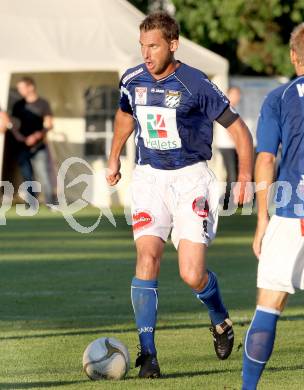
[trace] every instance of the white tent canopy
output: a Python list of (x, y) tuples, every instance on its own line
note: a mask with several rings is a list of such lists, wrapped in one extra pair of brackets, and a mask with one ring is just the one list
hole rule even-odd
[[(138, 26), (144, 15), (125, 0), (60, 0), (44, 1), (38, 0), (0, 0), (1, 14), (0, 32), (1, 40), (0, 65), (0, 73), (4, 79), (4, 74), (28, 72), (104, 70), (109, 71), (114, 70), (122, 72), (128, 67), (134, 66), (142, 61), (138, 43)], [(216, 78), (224, 89), (227, 78), (228, 62), (224, 58), (181, 37), (181, 44), (177, 54), (178, 58), (202, 70), (209, 75)], [(5, 102), (6, 86), (1, 81), (0, 104)]]
[[(139, 36), (138, 25), (143, 19), (144, 15), (125, 0), (53, 0), (49, 1), (33, 0), (0, 0), (1, 17), (0, 30), (1, 41), (0, 62), (0, 107), (5, 108), (7, 104), (11, 75), (15, 73), (52, 72), (114, 71), (121, 74), (128, 68), (142, 62), (138, 41)], [(223, 89), (227, 88), (228, 70), (228, 61), (220, 56), (182, 37), (180, 47), (177, 53), (176, 58), (202, 70), (210, 77)], [(0, 139), (0, 178), (2, 175), (3, 135)]]

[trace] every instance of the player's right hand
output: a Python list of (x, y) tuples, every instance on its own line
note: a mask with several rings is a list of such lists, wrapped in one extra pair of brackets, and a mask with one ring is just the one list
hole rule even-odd
[(120, 168), (121, 164), (120, 165), (120, 160), (109, 159), (107, 172), (106, 177), (107, 183), (111, 186), (113, 186), (117, 184), (121, 178)]
[(252, 247), (253, 249), (253, 251), (258, 260), (260, 260), (259, 259), (261, 252), (262, 241), (264, 236), (269, 222), (269, 218), (267, 216), (266, 218), (260, 219), (258, 219), (258, 221), (254, 238)]

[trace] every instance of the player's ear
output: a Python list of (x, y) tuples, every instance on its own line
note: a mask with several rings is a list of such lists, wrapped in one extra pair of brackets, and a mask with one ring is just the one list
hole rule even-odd
[(296, 52), (292, 49), (290, 49), (290, 60), (293, 65), (296, 65), (297, 63), (297, 56)]
[(170, 50), (171, 52), (175, 52), (178, 48), (179, 44), (179, 40), (172, 40), (170, 43)]

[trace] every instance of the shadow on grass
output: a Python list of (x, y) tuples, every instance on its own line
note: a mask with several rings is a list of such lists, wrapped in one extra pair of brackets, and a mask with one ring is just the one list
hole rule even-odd
[(13, 383), (4, 383), (0, 382), (0, 389), (6, 390), (13, 389), (20, 389), (41, 388), (51, 388), (64, 385), (80, 384), (88, 381), (86, 380), (79, 380), (77, 381), (51, 381), (33, 382)]
[[(136, 332), (135, 326), (133, 327), (125, 327), (117, 329), (107, 328), (103, 328), (92, 330), (75, 331), (52, 333), (36, 334), (20, 336), (16, 336), (0, 337), (0, 340), (14, 340), (42, 338), (57, 337), (75, 336), (90, 335), (115, 334), (119, 334), (131, 332)], [(167, 325), (161, 325), (157, 326), (157, 331), (168, 330), (186, 330), (197, 329), (202, 328), (202, 329), (211, 327), (208, 323), (195, 324), (187, 323), (189, 324)], [(288, 316), (280, 318), (280, 321), (304, 321), (304, 315), (288, 315)], [(252, 322), (250, 321), (234, 321), (234, 326), (238, 326), (242, 327), (247, 326)]]
[(190, 372), (192, 371), (185, 372), (181, 372), (169, 374), (162, 374), (161, 379), (171, 379), (176, 378), (191, 377), (200, 376), (213, 375), (229, 373), (236, 372), (240, 370), (238, 369), (216, 369), (212, 370), (205, 370)]

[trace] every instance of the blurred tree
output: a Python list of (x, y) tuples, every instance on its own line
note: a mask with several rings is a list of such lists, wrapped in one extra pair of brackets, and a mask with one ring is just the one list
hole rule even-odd
[(131, 3), (140, 10), (144, 13), (147, 14), (147, 13), (159, 10), (165, 10), (171, 14), (175, 14), (175, 8), (172, 2), (172, 0), (129, 0), (130, 4)]
[(148, 11), (149, 4), (149, 0), (127, 0), (131, 3), (137, 8), (142, 11), (142, 12), (146, 14)]
[(206, 0), (202, 1), (194, 0), (171, 0), (176, 8), (176, 18), (180, 22), (182, 34), (188, 38), (228, 58), (232, 73), (250, 74), (255, 73), (273, 75), (293, 75), (293, 70), (289, 60), (289, 52), (288, 41), (293, 27), (304, 20), (304, 0)]

